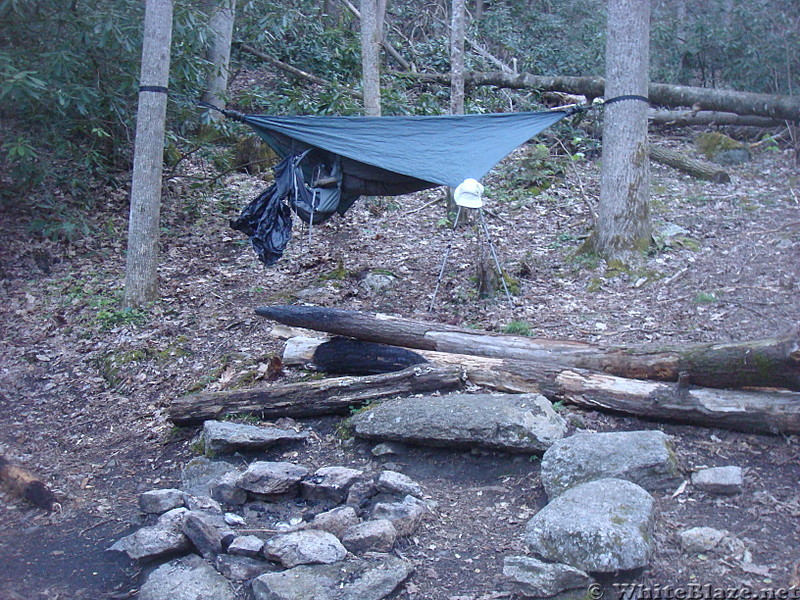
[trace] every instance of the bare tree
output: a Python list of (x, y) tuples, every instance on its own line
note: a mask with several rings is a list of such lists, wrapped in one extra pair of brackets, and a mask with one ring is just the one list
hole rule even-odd
[[(649, 201), (649, 170), (647, 128), (648, 103), (641, 98), (631, 98), (607, 104), (604, 117), (601, 185), (595, 248), (608, 260), (635, 263), (651, 243), (651, 227)], [(649, 34), (650, 0), (608, 0), (605, 97), (609, 99), (625, 95), (646, 97), (648, 92)]]
[(140, 306), (158, 297), (158, 277), (157, 273), (163, 153), (172, 30), (173, 0), (147, 0), (145, 10), (143, 47), (131, 193), (125, 285), (125, 306)]
[(452, 0), (452, 17), (450, 41), (451, 80), (450, 99), (451, 114), (464, 114), (464, 73), (465, 51), (464, 53), (466, 30), (466, 13), (465, 0)]
[[(213, 67), (206, 81), (206, 89), (203, 96), (204, 101), (224, 109), (228, 82), (231, 47), (236, 11), (236, 0), (218, 0), (212, 10), (209, 22), (209, 28), (211, 37), (206, 57)], [(221, 114), (215, 111), (211, 111), (211, 118), (217, 119), (221, 118)]]
[(381, 116), (380, 67), (380, 49), (386, 0), (361, 0), (360, 12), (361, 16), (362, 69), (364, 106), (365, 114), (369, 116)]

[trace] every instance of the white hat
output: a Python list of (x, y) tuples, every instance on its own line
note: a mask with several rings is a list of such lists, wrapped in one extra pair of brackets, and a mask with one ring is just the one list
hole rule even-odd
[(485, 187), (479, 182), (472, 178), (467, 178), (458, 186), (454, 189), (454, 200), (457, 205), (469, 208), (479, 208), (483, 206), (483, 202), (481, 197)]

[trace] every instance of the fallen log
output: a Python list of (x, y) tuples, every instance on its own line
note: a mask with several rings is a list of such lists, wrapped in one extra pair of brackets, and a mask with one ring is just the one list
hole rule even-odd
[[(800, 119), (800, 96), (775, 95), (658, 83), (649, 83), (648, 94), (651, 104), (672, 107), (690, 107), (694, 110), (729, 112), (734, 114), (760, 116), (772, 119), (796, 121)], [(542, 91), (556, 91), (585, 96), (590, 100), (603, 97), (605, 90), (605, 79), (600, 77), (538, 76), (527, 73), (484, 72), (466, 72), (464, 85), (479, 86), (491, 86), (513, 89), (534, 89)], [(450, 85), (450, 74), (402, 72), (397, 74), (416, 81), (427, 81)]]
[(731, 180), (729, 174), (717, 164), (690, 158), (674, 150), (660, 146), (649, 144), (649, 157), (655, 161), (677, 169), (698, 178), (711, 181), (717, 183), (729, 183)]
[(58, 504), (58, 499), (43, 481), (23, 468), (14, 464), (5, 457), (0, 456), (0, 482), (14, 495), (24, 499), (36, 506), (51, 512)]
[(724, 126), (770, 128), (780, 127), (784, 125), (784, 121), (763, 117), (747, 115), (739, 115), (730, 112), (708, 111), (687, 111), (657, 110), (651, 112), (648, 117), (649, 123), (664, 127), (703, 126)]
[(189, 395), (173, 400), (168, 409), (169, 419), (177, 425), (187, 425), (232, 414), (257, 415), (264, 419), (283, 417), (303, 417), (346, 413), (352, 408), (378, 399), (420, 393), (447, 392), (462, 388), (463, 384), (460, 367), (452, 366), (417, 365), (398, 372), (360, 377), (341, 377), (243, 390), (208, 392)]
[(553, 363), (566, 367), (582, 368), (628, 378), (667, 381), (678, 381), (713, 388), (776, 387), (800, 391), (800, 340), (797, 333), (786, 337), (730, 343), (702, 344), (685, 344), (678, 346), (635, 346), (605, 349), (588, 343), (496, 334), (376, 314), (310, 306), (273, 306), (256, 308), (257, 315), (291, 326), (322, 331), (372, 342), (425, 350)]
[[(530, 361), (452, 354), (421, 350), (419, 354), (436, 366), (456, 365), (462, 369), (469, 382), (481, 387), (507, 393), (540, 393), (552, 401), (562, 401), (581, 407), (624, 414), (664, 422), (675, 422), (749, 432), (794, 434), (800, 432), (800, 394), (794, 392), (721, 390), (686, 386), (682, 383), (657, 382), (627, 379), (586, 370)], [(288, 340), (284, 354), (284, 364), (310, 366), (325, 371), (329, 354), (324, 346), (333, 342), (317, 338), (293, 338)], [(357, 352), (358, 341), (353, 340), (349, 352), (354, 369), (373, 362), (375, 354), (392, 353), (386, 348), (378, 348), (379, 344), (365, 343), (361, 346), (362, 352)], [(336, 361), (336, 369), (342, 370), (342, 361)]]

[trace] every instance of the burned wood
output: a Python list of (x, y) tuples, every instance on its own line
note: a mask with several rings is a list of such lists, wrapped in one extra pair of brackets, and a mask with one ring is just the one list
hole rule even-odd
[(416, 349), (549, 363), (567, 367), (582, 368), (628, 378), (673, 381), (683, 380), (700, 386), (720, 388), (775, 387), (800, 390), (800, 341), (796, 332), (786, 337), (730, 343), (688, 344), (677, 346), (635, 346), (604, 349), (588, 343), (496, 334), (376, 314), (309, 306), (274, 306), (256, 308), (256, 314), (290, 326), (301, 327), (369, 341)]
[(398, 372), (360, 377), (341, 377), (243, 390), (209, 392), (189, 395), (173, 400), (168, 410), (170, 420), (177, 425), (186, 425), (233, 414), (253, 414), (263, 418), (300, 417), (347, 413), (351, 408), (379, 399), (420, 393), (447, 392), (461, 388), (463, 384), (460, 367), (419, 365)]

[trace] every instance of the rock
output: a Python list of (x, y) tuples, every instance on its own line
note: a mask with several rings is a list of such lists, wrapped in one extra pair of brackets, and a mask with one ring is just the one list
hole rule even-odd
[(408, 561), (386, 554), (376, 554), (366, 558), (358, 558), (331, 565), (315, 565), (299, 566), (282, 572), (265, 574), (254, 579), (252, 583), (252, 590), (256, 600), (381, 600), (393, 592), (411, 573), (413, 568)]
[(346, 504), (354, 507), (358, 510), (364, 509), (368, 504), (371, 498), (375, 496), (378, 492), (376, 487), (372, 478), (362, 477), (353, 483), (348, 492), (346, 500)]
[(385, 470), (380, 473), (375, 484), (378, 491), (401, 496), (409, 495), (418, 497), (422, 497), (422, 491), (418, 483), (417, 483), (404, 474), (395, 471)]
[(682, 549), (688, 553), (702, 553), (711, 551), (718, 546), (728, 533), (727, 531), (714, 529), (709, 527), (694, 527), (680, 533), (680, 541)]
[(355, 434), (361, 438), (397, 441), (416, 444), (453, 447), (473, 447), (478, 446), (517, 452), (542, 452), (565, 434), (566, 422), (554, 411), (550, 402), (541, 395), (531, 394), (498, 395), (484, 394), (453, 394), (445, 396), (430, 396), (398, 399), (386, 401), (351, 418)]
[(342, 543), (348, 551), (354, 554), (362, 554), (366, 552), (390, 552), (397, 540), (397, 531), (391, 521), (384, 519), (376, 519), (352, 526), (345, 531), (341, 538)]
[(220, 522), (207, 513), (200, 511), (191, 511), (185, 515), (182, 531), (189, 538), (197, 550), (203, 557), (208, 559), (213, 557), (222, 552), (222, 534), (217, 526)]
[(225, 513), (223, 516), (225, 524), (232, 526), (244, 526), (246, 523), (245, 519), (241, 516), (233, 513)]
[(401, 456), (407, 454), (407, 447), (403, 444), (395, 442), (382, 442), (371, 449), (371, 454), (377, 458), (395, 456)]
[(629, 480), (650, 491), (674, 489), (683, 481), (678, 469), (677, 461), (668, 436), (662, 432), (654, 430), (643, 431), (596, 433), (579, 433), (555, 442), (543, 455), (541, 469), (541, 480), (548, 498), (552, 499), (576, 484), (598, 479), (613, 478)]
[(337, 466), (319, 468), (312, 477), (300, 483), (302, 497), (310, 501), (329, 501), (337, 503), (344, 502), (350, 487), (363, 473), (363, 471)]
[(184, 502), (186, 507), (191, 511), (203, 511), (215, 513), (222, 513), (222, 508), (218, 501), (207, 495), (194, 495), (186, 493), (184, 495)]
[(163, 514), (155, 525), (141, 528), (133, 533), (120, 539), (109, 548), (110, 551), (124, 552), (132, 559), (137, 560), (150, 559), (167, 555), (182, 554), (188, 552), (192, 546), (189, 539), (181, 530), (184, 517), (188, 511), (184, 508), (177, 508)]
[(274, 572), (278, 567), (272, 563), (249, 557), (237, 555), (222, 554), (217, 556), (214, 562), (214, 566), (218, 572), (227, 578), (234, 581), (248, 581), (265, 573)]
[(289, 462), (278, 462), (256, 461), (251, 464), (246, 471), (241, 474), (237, 480), (236, 485), (241, 488), (251, 492), (270, 496), (279, 495), (295, 491), (300, 480), (308, 474), (308, 470), (304, 467)]
[(307, 432), (298, 433), (294, 430), (235, 423), (223, 421), (208, 420), (204, 422), (202, 436), (205, 454), (209, 456), (220, 454), (232, 453), (238, 451), (249, 451), (269, 448), (277, 443), (291, 441), (305, 440), (308, 436)]
[(508, 580), (510, 589), (519, 595), (538, 598), (552, 596), (568, 590), (580, 589), (585, 591), (594, 580), (586, 573), (565, 564), (553, 563), (546, 563), (534, 558), (525, 556), (511, 556), (504, 559), (503, 576)]
[(222, 461), (212, 460), (205, 457), (199, 457), (190, 461), (184, 467), (181, 474), (182, 480), (182, 489), (189, 494), (201, 496), (211, 496), (211, 486), (227, 473), (233, 472), (238, 474), (238, 469), (229, 463)]
[(215, 482), (211, 483), (211, 497), (217, 501), (229, 505), (243, 505), (247, 500), (247, 492), (236, 485), (240, 474), (235, 471), (227, 472)]
[(262, 550), (264, 546), (264, 540), (254, 535), (245, 535), (243, 536), (238, 536), (232, 541), (227, 550), (228, 553), (232, 555), (243, 556), (254, 558), (261, 555)]
[(606, 573), (640, 568), (647, 565), (653, 550), (654, 499), (641, 487), (631, 482), (618, 479), (602, 479), (577, 485), (564, 492), (539, 511), (527, 524), (525, 538), (532, 552), (545, 561), (563, 563), (590, 573)]
[(194, 554), (187, 557), (174, 560), (159, 567), (152, 572), (142, 586), (137, 598), (141, 600), (196, 600), (200, 598), (212, 598), (216, 600), (235, 600), (236, 595), (230, 583), (204, 560)]
[(171, 489), (153, 490), (142, 493), (139, 497), (139, 507), (143, 512), (151, 514), (160, 514), (175, 508), (179, 508), (184, 506), (184, 492), (180, 489)]
[(372, 513), (372, 519), (376, 520), (383, 519), (391, 521), (396, 530), (398, 536), (403, 537), (408, 536), (416, 530), (428, 509), (427, 505), (422, 501), (415, 497), (409, 495), (405, 497), (402, 502), (388, 503), (379, 503), (374, 506)]
[(704, 154), (707, 159), (722, 165), (737, 165), (749, 161), (751, 158), (750, 150), (746, 145), (719, 132), (706, 132), (698, 135), (695, 142), (699, 150)]
[(363, 287), (373, 294), (377, 294), (394, 286), (398, 279), (390, 273), (378, 271), (372, 271), (367, 273), (362, 282)]
[(737, 466), (726, 466), (720, 467), (706, 468), (693, 473), (691, 479), (694, 486), (698, 489), (709, 493), (725, 495), (732, 495), (740, 493), (743, 487), (743, 472), (741, 468)]
[(312, 521), (305, 526), (309, 529), (316, 529), (329, 532), (340, 538), (344, 531), (353, 526), (359, 523), (359, 518), (354, 509), (350, 506), (342, 506), (316, 515)]
[(263, 552), (267, 559), (278, 561), (284, 566), (288, 568), (306, 564), (327, 564), (342, 561), (348, 552), (335, 535), (327, 532), (318, 530), (304, 530), (285, 534), (278, 535), (266, 541)]

